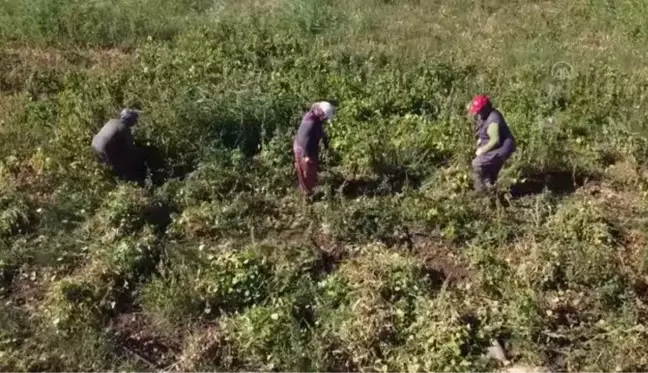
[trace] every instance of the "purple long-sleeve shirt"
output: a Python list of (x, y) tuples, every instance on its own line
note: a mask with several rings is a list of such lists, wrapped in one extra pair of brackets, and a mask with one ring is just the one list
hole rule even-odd
[(326, 147), (328, 139), (324, 129), (324, 121), (311, 112), (308, 112), (303, 118), (294, 140), (294, 146), (302, 148), (306, 156), (314, 159), (318, 158), (320, 140), (323, 140)]

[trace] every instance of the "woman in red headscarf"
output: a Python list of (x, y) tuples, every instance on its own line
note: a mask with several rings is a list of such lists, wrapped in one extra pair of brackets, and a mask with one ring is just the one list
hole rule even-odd
[(498, 110), (494, 109), (488, 96), (484, 95), (479, 95), (474, 97), (471, 107), (471, 112), (476, 118), (475, 136), (478, 140), (477, 145), (476, 157), (472, 162), (474, 184), (477, 191), (481, 191), (494, 186), (497, 181), (500, 171), (504, 164), (516, 150), (516, 142), (514, 137), (502, 114)]

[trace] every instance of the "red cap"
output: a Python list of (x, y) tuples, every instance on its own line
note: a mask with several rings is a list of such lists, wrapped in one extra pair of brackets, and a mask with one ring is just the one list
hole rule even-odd
[(472, 102), (471, 106), (471, 110), (472, 114), (476, 114), (480, 112), (482, 109), (488, 105), (490, 105), (490, 101), (487, 95), (477, 95), (479, 96), (475, 96)]

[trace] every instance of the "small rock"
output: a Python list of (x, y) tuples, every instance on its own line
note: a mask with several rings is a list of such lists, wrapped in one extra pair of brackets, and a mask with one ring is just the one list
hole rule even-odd
[(493, 340), (491, 346), (488, 348), (487, 353), (487, 357), (494, 359), (505, 364), (508, 363), (505, 352), (503, 348), (497, 340)]

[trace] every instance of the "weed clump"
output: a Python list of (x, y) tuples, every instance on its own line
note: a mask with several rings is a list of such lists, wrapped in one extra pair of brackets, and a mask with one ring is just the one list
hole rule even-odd
[(298, 322), (294, 318), (290, 308), (290, 304), (273, 306), (253, 306), (240, 315), (228, 318), (220, 322), (225, 334), (224, 338), (231, 346), (233, 355), (230, 359), (237, 361), (238, 365), (250, 370), (278, 371), (295, 370), (305, 370), (310, 368), (303, 336), (306, 332), (301, 329)]
[(142, 296), (144, 308), (163, 323), (168, 324), (189, 323), (203, 319), (208, 320), (217, 318), (223, 314), (235, 312), (264, 300), (270, 290), (271, 266), (267, 260), (251, 249), (240, 252), (227, 251), (219, 252), (213, 247), (196, 253), (187, 252), (186, 256), (179, 254), (168, 264), (173, 264), (173, 272), (164, 269), (144, 288)]
[(31, 209), (27, 201), (15, 195), (2, 195), (0, 198), (0, 238), (4, 237), (8, 237), (15, 234), (26, 233), (26, 229), (32, 224), (34, 214)]
[(397, 348), (405, 343), (409, 335), (407, 331), (417, 317), (417, 303), (419, 298), (433, 297), (435, 292), (435, 279), (430, 278), (423, 266), (412, 258), (388, 251), (384, 247), (371, 245), (362, 249), (363, 256), (346, 262), (336, 272), (319, 283), (321, 297), (317, 304), (317, 313), (319, 317), (315, 331), (318, 357), (318, 361), (325, 362), (321, 369), (382, 370), (387, 367)]
[(218, 368), (225, 369), (232, 366), (232, 362), (230, 348), (224, 338), (223, 332), (217, 327), (208, 327), (187, 337), (184, 343), (182, 356), (179, 357), (179, 370), (186, 371), (200, 371)]
[(151, 199), (144, 190), (135, 186), (127, 184), (123, 184), (107, 195), (102, 206), (95, 217), (95, 226), (100, 229), (109, 229), (105, 233), (117, 236), (123, 236), (134, 233), (144, 226), (145, 223), (144, 218), (146, 209), (152, 204)]
[(133, 304), (132, 293), (134, 286), (148, 278), (155, 268), (159, 255), (156, 245), (155, 236), (150, 231), (137, 239), (126, 239), (111, 245), (93, 248), (87, 266), (78, 273), (73, 274), (53, 284), (45, 296), (42, 313), (45, 319), (57, 330), (72, 335), (76, 332), (85, 328), (99, 328), (107, 322), (115, 314), (129, 310)]
[(550, 232), (552, 238), (566, 242), (585, 242), (595, 245), (609, 245), (613, 244), (616, 238), (616, 232), (599, 206), (590, 201), (584, 201), (576, 199), (562, 205), (550, 219), (547, 223), (547, 232)]
[[(10, 167), (0, 161), (0, 187), (3, 191), (0, 195), (0, 239), (6, 238), (16, 234), (22, 234), (26, 233), (27, 229), (35, 223), (36, 214), (30, 200), (18, 190), (18, 181)], [(13, 161), (8, 164), (11, 165), (17, 163)]]
[[(588, 2), (587, 7), (564, 2), (519, 2), (515, 8), (503, 0), (491, 0), (466, 12), (465, 2), (296, 0), (272, 1), (65, 0), (0, 0), (0, 351), (2, 370), (379, 370), (488, 370), (498, 368), (480, 357), (493, 337), (501, 339), (511, 363), (544, 365), (554, 370), (646, 370), (645, 335), (648, 253), (646, 188), (648, 141), (643, 110), (648, 104), (645, 81), (646, 9), (633, 2)], [(475, 153), (474, 122), (464, 106), (476, 92), (489, 94), (518, 140), (518, 151), (509, 159), (491, 196), (471, 195), (471, 160)], [(144, 110), (133, 137), (146, 157), (150, 177), (140, 186), (125, 183), (95, 161), (90, 146), (93, 135), (124, 106)], [(336, 103), (337, 117), (326, 126), (331, 146), (321, 157), (321, 192), (307, 205), (298, 193), (291, 143), (303, 112), (319, 99)], [(147, 338), (148, 327), (166, 338)], [(151, 323), (128, 322), (141, 314)]]
[(248, 236), (252, 233), (263, 233), (268, 223), (275, 215), (273, 201), (268, 200), (262, 196), (241, 193), (234, 200), (222, 201), (204, 202), (198, 205), (186, 208), (174, 222), (171, 227), (171, 233), (196, 238), (220, 238), (225, 236), (242, 237)]
[[(95, 282), (90, 278), (71, 278), (57, 282), (50, 290), (44, 304), (44, 315), (50, 321), (50, 325), (56, 328), (70, 333), (74, 333), (84, 328), (98, 328), (101, 324), (102, 313), (99, 304), (103, 299), (105, 288)], [(103, 306), (108, 306), (104, 302)]]

